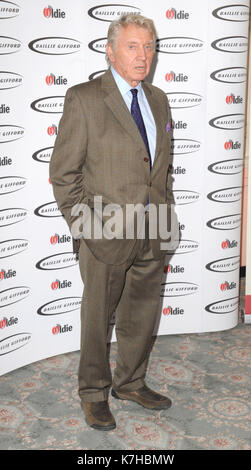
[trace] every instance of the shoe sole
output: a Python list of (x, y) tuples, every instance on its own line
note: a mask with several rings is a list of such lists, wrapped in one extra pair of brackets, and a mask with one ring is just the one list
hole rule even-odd
[(172, 404), (170, 403), (171, 404), (161, 405), (161, 404), (153, 406), (146, 406), (144, 405), (140, 402), (134, 399), (127, 397), (123, 397), (119, 396), (112, 388), (111, 393), (111, 395), (115, 398), (121, 400), (125, 400), (132, 401), (140, 405), (146, 409), (155, 410), (169, 409), (170, 408)]
[(89, 426), (96, 430), (107, 431), (108, 431), (112, 430), (116, 428), (116, 424), (107, 426), (96, 425), (94, 424), (91, 425), (86, 421)]

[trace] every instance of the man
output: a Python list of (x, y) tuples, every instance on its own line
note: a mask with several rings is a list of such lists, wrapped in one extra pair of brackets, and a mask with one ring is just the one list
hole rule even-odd
[[(118, 204), (124, 215), (128, 204), (155, 205), (165, 204), (170, 217), (170, 208), (173, 203), (170, 174), (171, 118), (169, 106), (165, 93), (159, 89), (142, 81), (149, 73), (155, 49), (156, 30), (152, 21), (140, 15), (128, 14), (110, 24), (106, 50), (110, 67), (107, 72), (92, 81), (74, 86), (67, 91), (63, 113), (50, 165), (50, 176), (56, 201), (68, 224), (71, 229), (76, 221), (76, 212), (72, 211), (76, 204), (85, 203), (91, 211), (95, 210), (95, 196), (102, 196), (102, 204)], [(73, 241), (74, 250), (78, 252), (80, 272), (84, 283), (84, 292), (81, 309), (81, 350), (79, 368), (79, 394), (87, 423), (95, 429), (110, 430), (115, 428), (116, 424), (108, 403), (109, 390), (112, 384), (111, 395), (118, 399), (134, 401), (148, 409), (162, 409), (171, 407), (170, 399), (151, 390), (145, 383), (146, 370), (152, 342), (152, 336), (158, 313), (161, 282), (166, 252), (161, 249), (161, 237), (149, 238), (149, 214), (146, 210), (145, 224), (146, 236), (140, 239), (135, 236), (128, 238), (88, 237)], [(107, 338), (111, 316), (116, 311), (117, 360), (113, 380), (110, 372)], [(106, 219), (102, 214), (103, 227)], [(125, 225), (121, 229), (125, 236)]]

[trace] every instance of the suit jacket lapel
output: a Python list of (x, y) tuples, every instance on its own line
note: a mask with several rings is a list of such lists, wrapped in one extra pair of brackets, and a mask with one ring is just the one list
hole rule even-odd
[(155, 100), (157, 99), (153, 97), (153, 94), (150, 88), (147, 83), (143, 82), (142, 81), (142, 85), (146, 96), (153, 115), (155, 121), (156, 127), (156, 145), (155, 156), (153, 166), (154, 167), (155, 162), (157, 158), (159, 151), (161, 147), (161, 143), (163, 135), (162, 130), (163, 121), (163, 117), (160, 113), (160, 110), (158, 106), (158, 102)]

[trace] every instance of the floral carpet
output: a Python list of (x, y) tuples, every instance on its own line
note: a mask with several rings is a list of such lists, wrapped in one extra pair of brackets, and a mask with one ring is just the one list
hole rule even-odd
[[(108, 432), (94, 430), (87, 425), (81, 408), (77, 390), (78, 351), (54, 357), (31, 364), (0, 377), (0, 449), (13, 450), (35, 449), (46, 450), (117, 450), (164, 450), (168, 449), (211, 450), (216, 449), (251, 450), (251, 404), (250, 400), (251, 366), (251, 325), (242, 323), (241, 318), (238, 326), (230, 330), (220, 332), (161, 336), (157, 337), (150, 357), (146, 382), (151, 388), (170, 397), (173, 403), (171, 409), (158, 411), (150, 411), (133, 402), (117, 400), (110, 396), (109, 402), (117, 424), (116, 429)], [(115, 368), (116, 343), (111, 344), (111, 369)]]

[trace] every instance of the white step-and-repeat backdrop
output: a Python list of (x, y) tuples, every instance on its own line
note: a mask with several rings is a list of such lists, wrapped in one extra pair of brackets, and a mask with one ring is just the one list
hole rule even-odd
[(159, 37), (153, 83), (166, 92), (171, 106), (174, 130), (173, 153), (174, 192), (182, 237), (178, 249), (166, 265), (160, 292), (161, 317), (158, 334), (169, 334), (214, 331), (234, 327), (238, 320), (239, 273), (243, 143), (248, 37), (249, 1), (189, 0), (160, 0), (156, 2), (137, 0), (117, 4), (83, 0), (51, 0), (50, 5), (42, 0), (26, 0), (6, 1), (0, 0), (0, 117), (0, 343), (0, 374), (50, 356), (79, 349), (80, 339), (80, 306), (83, 289), (77, 261), (73, 253), (70, 233), (54, 199), (48, 173), (49, 165), (67, 88), (77, 83), (93, 79), (106, 70), (105, 53), (106, 35), (110, 22), (125, 12), (138, 12), (155, 20)]

